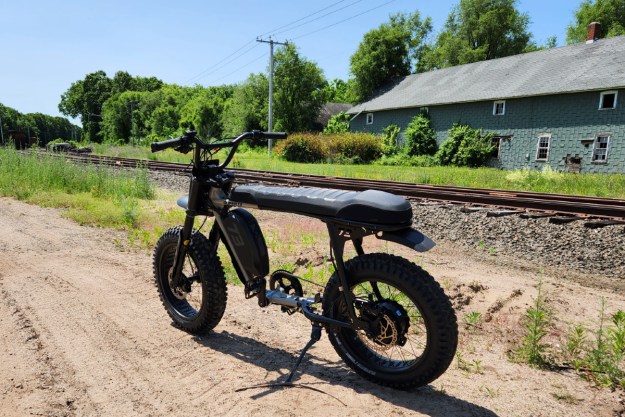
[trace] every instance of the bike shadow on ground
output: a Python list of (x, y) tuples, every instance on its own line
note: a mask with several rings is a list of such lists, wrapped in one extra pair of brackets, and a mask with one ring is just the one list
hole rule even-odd
[[(344, 405), (342, 401), (331, 393), (332, 385), (339, 385), (359, 393), (369, 393), (388, 403), (434, 417), (446, 417), (460, 415), (483, 417), (497, 417), (496, 413), (483, 407), (455, 397), (434, 388), (430, 385), (408, 391), (402, 391), (380, 386), (366, 380), (355, 373), (340, 360), (333, 361), (314, 355), (314, 346), (304, 357), (294, 379), (294, 384), (301, 384), (298, 388), (307, 388), (328, 395)], [(295, 364), (300, 352), (293, 353), (280, 348), (271, 347), (258, 340), (225, 331), (212, 333), (205, 337), (194, 337), (195, 341), (203, 346), (265, 369), (268, 376), (278, 374), (276, 380), (250, 380), (247, 385), (232, 388), (251, 392), (250, 398), (257, 399), (268, 395), (284, 388), (284, 386), (266, 386), (276, 383), (284, 382)], [(322, 382), (307, 383), (301, 379), (306, 379), (306, 375), (312, 376)]]

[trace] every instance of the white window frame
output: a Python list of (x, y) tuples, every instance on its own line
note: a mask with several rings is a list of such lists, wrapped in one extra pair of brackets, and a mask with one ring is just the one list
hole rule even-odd
[[(506, 115), (505, 114), (505, 107), (506, 101), (504, 100), (493, 101), (493, 115), (498, 116)], [(501, 113), (498, 113), (497, 111), (497, 107), (500, 103), (502, 105), (502, 109)]]
[(373, 123), (373, 113), (367, 113), (366, 116), (366, 124), (368, 125), (372, 125)]
[[(538, 136), (538, 139), (536, 147), (536, 153), (535, 160), (538, 161), (548, 161), (549, 157), (551, 143), (552, 135), (548, 133), (543, 133)], [(540, 147), (541, 141), (541, 140), (545, 138), (547, 139), (546, 154), (547, 155), (543, 158), (539, 158), (540, 152), (541, 149), (545, 149), (545, 147)]]
[[(597, 109), (602, 110), (611, 110), (616, 109), (617, 106), (618, 92), (617, 90), (613, 90), (611, 91), (605, 91), (600, 93), (599, 108)], [(604, 107), (604, 98), (606, 95), (610, 95), (613, 94), (614, 96), (614, 100), (613, 107)]]
[[(609, 133), (598, 133), (595, 138), (594, 143), (593, 141), (592, 160), (591, 158), (592, 163), (607, 163), (610, 146), (611, 136), (613, 136)], [(598, 148), (597, 146), (600, 142), (600, 138), (607, 138), (606, 144), (606, 148)], [(595, 159), (599, 154), (596, 152), (606, 150), (600, 154), (604, 155), (604, 159)]]

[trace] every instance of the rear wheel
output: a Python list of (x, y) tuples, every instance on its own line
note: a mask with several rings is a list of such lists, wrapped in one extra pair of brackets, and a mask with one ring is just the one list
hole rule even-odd
[(183, 266), (181, 282), (179, 286), (172, 286), (171, 276), (178, 239), (182, 228), (178, 226), (170, 229), (162, 235), (154, 249), (153, 261), (154, 275), (160, 298), (167, 312), (172, 319), (175, 325), (186, 331), (196, 334), (206, 333), (215, 327), (221, 319), (226, 308), (227, 292), (224, 271), (218, 256), (211, 250), (210, 245), (205, 236), (198, 232), (192, 235)]
[[(345, 264), (349, 286), (354, 295), (354, 309), (360, 319), (370, 324), (368, 331), (348, 328), (336, 328), (328, 330), (329, 338), (336, 351), (355, 372), (376, 383), (397, 388), (407, 389), (428, 384), (437, 378), (448, 368), (455, 354), (458, 336), (455, 314), (448, 298), (438, 284), (427, 272), (405, 259), (387, 254), (366, 254), (352, 259)], [(325, 316), (349, 322), (347, 309), (340, 291), (339, 279), (336, 272), (326, 286), (323, 299), (323, 311)]]

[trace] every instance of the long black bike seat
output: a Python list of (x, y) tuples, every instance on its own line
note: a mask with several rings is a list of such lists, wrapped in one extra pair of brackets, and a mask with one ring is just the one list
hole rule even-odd
[(229, 200), (240, 203), (253, 205), (261, 209), (266, 209), (293, 212), (299, 214), (324, 217), (331, 217), (340, 220), (387, 226), (408, 227), (412, 222), (412, 208), (409, 202), (401, 197), (385, 192), (374, 190), (367, 190), (362, 192), (320, 188), (298, 187), (273, 187), (258, 185), (239, 185), (231, 192)]

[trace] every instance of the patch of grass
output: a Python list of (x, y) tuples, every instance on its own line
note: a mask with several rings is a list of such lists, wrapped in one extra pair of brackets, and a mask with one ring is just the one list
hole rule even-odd
[(146, 202), (154, 198), (155, 192), (145, 168), (132, 171), (118, 170), (112, 168), (87, 165), (75, 165), (60, 158), (31, 153), (21, 153), (9, 148), (0, 148), (0, 195), (15, 197), (23, 201), (47, 207), (57, 207), (67, 209), (63, 215), (81, 224), (104, 227), (110, 227), (131, 230), (138, 227), (143, 213), (141, 207)]
[(552, 393), (552, 396), (557, 400), (561, 402), (563, 402), (570, 405), (574, 405), (580, 403), (582, 400), (575, 397), (571, 394), (568, 392), (564, 390), (565, 391), (559, 391)]
[(464, 371), (469, 374), (472, 373), (482, 373), (481, 360), (468, 360), (464, 358), (464, 354), (458, 350), (456, 353), (457, 364), (458, 368)]
[(482, 320), (482, 315), (480, 312), (474, 311), (469, 313), (464, 316), (464, 321), (466, 325), (469, 329), (478, 329), (480, 324)]

